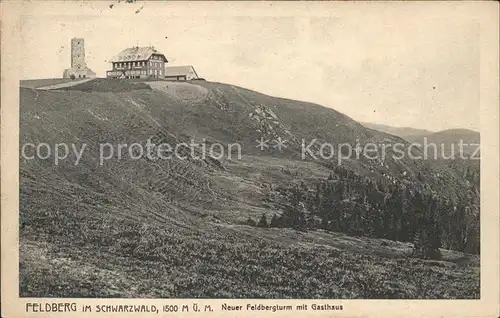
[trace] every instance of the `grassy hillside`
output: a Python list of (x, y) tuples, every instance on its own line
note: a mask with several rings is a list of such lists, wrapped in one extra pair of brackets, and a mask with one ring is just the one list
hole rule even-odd
[[(319, 232), (305, 233), (282, 229), (261, 229), (247, 226), (201, 225), (195, 228), (174, 228), (161, 222), (143, 223), (105, 216), (92, 216), (76, 212), (63, 215), (23, 218), (21, 242), (21, 296), (38, 297), (76, 297), (207, 298), (371, 298), (379, 299), (452, 298), (479, 298), (479, 270), (477, 257), (464, 256), (458, 253), (446, 252), (444, 261), (431, 261), (409, 258), (410, 248), (405, 244), (387, 241), (356, 238)], [(28, 224), (32, 227), (27, 231)]]
[[(478, 264), (473, 256), (444, 251), (445, 258), (441, 263), (407, 258), (411, 248), (405, 243), (396, 243), (392, 249), (380, 240), (356, 239), (319, 231), (304, 233), (288, 229), (262, 229), (238, 225), (249, 216), (257, 218), (263, 213), (280, 213), (280, 206), (269, 204), (268, 199), (276, 187), (327, 177), (336, 163), (337, 153), (331, 160), (301, 160), (300, 153), (302, 139), (333, 143), (405, 143), (401, 138), (368, 129), (339, 112), (318, 105), (273, 97), (226, 84), (198, 81), (194, 84), (166, 82), (143, 83), (99, 79), (58, 90), (48, 91), (20, 88), (21, 124), (20, 143), (73, 144), (79, 150), (85, 142), (86, 147), (78, 166), (73, 153), (55, 165), (53, 159), (20, 160), (20, 188), (21, 296), (28, 296), (137, 297), (292, 297), (321, 298), (329, 297), (410, 298), (475, 298), (479, 290)], [(396, 160), (389, 156), (384, 162), (364, 158), (343, 160), (343, 166), (375, 180), (397, 178), (409, 183), (424, 183), (451, 198), (463, 197), (468, 191), (465, 180), (445, 165), (406, 159)], [(185, 150), (186, 159), (151, 160), (146, 156), (134, 160), (126, 147), (121, 158), (115, 153), (100, 166), (99, 145), (105, 142), (114, 145), (152, 142), (176, 144), (194, 139), (208, 143), (241, 143), (243, 158), (201, 159)], [(283, 151), (258, 150), (256, 141), (262, 137), (269, 139), (282, 138), (288, 140)], [(70, 270), (84, 264), (81, 270)], [(421, 180), (415, 178), (419, 171)]]

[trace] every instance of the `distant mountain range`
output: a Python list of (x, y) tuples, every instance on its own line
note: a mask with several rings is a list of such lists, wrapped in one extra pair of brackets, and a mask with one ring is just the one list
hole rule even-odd
[(397, 127), (379, 124), (369, 123), (364, 122), (361, 124), (368, 128), (383, 132), (400, 137), (406, 140), (409, 138), (420, 136), (427, 136), (433, 134), (433, 132), (428, 130), (412, 128), (410, 127)]
[(450, 129), (436, 132), (408, 127), (396, 127), (378, 124), (366, 123), (362, 123), (365, 127), (390, 134), (400, 137), (411, 143), (418, 143), (423, 145), (426, 139), (428, 145), (433, 144), (437, 145), (438, 149), (442, 148), (445, 155), (449, 155), (453, 147), (455, 154), (459, 149), (460, 139), (464, 145), (464, 153), (469, 154), (473, 154), (476, 150), (480, 141), (480, 134), (479, 132), (467, 129)]

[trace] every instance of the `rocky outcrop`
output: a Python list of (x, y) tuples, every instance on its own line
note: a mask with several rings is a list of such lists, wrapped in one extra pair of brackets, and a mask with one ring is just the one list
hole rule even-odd
[(279, 137), (284, 138), (288, 138), (293, 137), (291, 133), (280, 121), (277, 115), (267, 106), (263, 104), (259, 104), (255, 106), (255, 110), (248, 115), (254, 122), (256, 127), (256, 131), (262, 133), (265, 137), (277, 138)]

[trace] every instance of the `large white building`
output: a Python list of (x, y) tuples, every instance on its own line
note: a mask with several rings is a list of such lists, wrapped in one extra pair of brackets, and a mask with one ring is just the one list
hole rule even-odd
[(156, 50), (154, 47), (136, 47), (128, 48), (122, 51), (112, 58), (110, 62), (112, 63), (112, 69), (106, 72), (107, 78), (121, 78), (144, 79), (152, 78), (161, 79), (165, 77), (165, 64), (169, 62), (164, 55)]

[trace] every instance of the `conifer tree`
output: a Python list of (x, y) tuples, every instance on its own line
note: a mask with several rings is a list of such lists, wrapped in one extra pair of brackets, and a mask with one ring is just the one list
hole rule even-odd
[(270, 227), (280, 227), (280, 219), (275, 213), (272, 218), (270, 223)]
[(258, 223), (257, 222), (257, 227), (264, 227), (262, 228), (268, 227), (268, 225), (266, 217), (264, 213), (263, 213)]
[(256, 226), (256, 222), (250, 217), (249, 217), (246, 222), (246, 224), (252, 226)]

